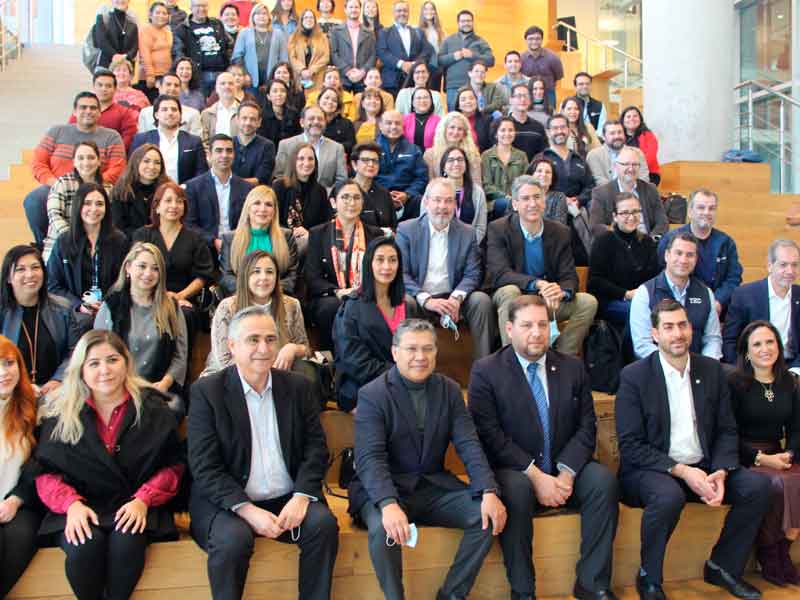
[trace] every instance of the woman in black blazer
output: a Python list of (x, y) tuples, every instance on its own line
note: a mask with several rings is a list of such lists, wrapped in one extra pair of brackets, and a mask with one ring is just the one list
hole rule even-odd
[(132, 358), (122, 340), (114, 332), (94, 330), (84, 335), (77, 345), (69, 366), (65, 383), (43, 408), (40, 441), (35, 456), (44, 472), (36, 478), (37, 492), (49, 511), (41, 524), (40, 535), (55, 535), (66, 556), (66, 574), (74, 593), (79, 599), (128, 598), (135, 588), (144, 566), (147, 542), (178, 539), (172, 513), (164, 506), (176, 495), (185, 466), (177, 433), (177, 418), (167, 404), (167, 398), (135, 374)]
[(78, 310), (86, 319), (93, 318), (106, 294), (115, 281), (129, 247), (129, 242), (126, 236), (113, 225), (108, 194), (103, 186), (95, 183), (84, 183), (79, 188), (71, 208), (70, 228), (58, 237), (48, 260), (48, 291), (68, 300), (72, 308)]
[(332, 350), (332, 326), (342, 298), (361, 286), (362, 260), (371, 239), (383, 236), (382, 229), (362, 223), (360, 217), (364, 200), (362, 191), (354, 180), (347, 180), (341, 185), (336, 194), (337, 216), (331, 221), (312, 228), (309, 235), (309, 242), (304, 271), (306, 282), (311, 300), (311, 311), (314, 321), (320, 328), (319, 347), (323, 350)]
[(145, 144), (135, 150), (131, 155), (124, 172), (113, 188), (111, 195), (111, 209), (114, 225), (124, 233), (130, 239), (136, 230), (150, 223), (151, 207), (153, 197), (158, 187), (169, 180), (165, 168), (165, 162), (158, 146), (154, 144)]
[(258, 134), (272, 141), (276, 148), (281, 140), (292, 137), (302, 132), (299, 122), (299, 110), (290, 104), (290, 90), (288, 85), (280, 80), (270, 80), (265, 87), (266, 92), (262, 106), (262, 122)]
[(323, 135), (341, 144), (344, 148), (346, 156), (349, 156), (356, 142), (354, 123), (342, 115), (343, 103), (341, 92), (333, 88), (323, 86), (317, 98), (317, 104), (322, 110), (326, 119), (326, 126)]
[(375, 239), (369, 244), (363, 260), (361, 288), (344, 297), (334, 323), (334, 344), (336, 351), (337, 402), (340, 409), (347, 412), (355, 410), (359, 388), (389, 369), (394, 363), (391, 351), (392, 337), (399, 324), (410, 313), (405, 298), (401, 252), (394, 238), (388, 236)]
[(483, 114), (479, 108), (477, 95), (471, 87), (464, 87), (459, 90), (455, 101), (454, 110), (461, 113), (466, 117), (470, 124), (472, 136), (481, 153), (489, 149), (493, 144), (491, 133), (491, 126), (492, 120), (491, 116)]

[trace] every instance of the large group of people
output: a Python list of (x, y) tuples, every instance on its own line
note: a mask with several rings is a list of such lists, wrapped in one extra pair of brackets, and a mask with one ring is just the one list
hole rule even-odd
[[(761, 593), (741, 577), (753, 546), (764, 578), (779, 585), (800, 583), (788, 550), (800, 534), (800, 470), (793, 468), (800, 441), (800, 246), (778, 239), (768, 247), (768, 278), (744, 285), (735, 240), (715, 227), (720, 200), (710, 188), (697, 189), (688, 200), (689, 223), (671, 230), (659, 193), (658, 141), (637, 107), (626, 107), (617, 121), (591, 93), (591, 76), (581, 71), (556, 112), (556, 85), (564, 70), (536, 25), (524, 31), (525, 51), (505, 54), (501, 79), (486, 81), (496, 58), (467, 9), (457, 13), (457, 31), (447, 36), (433, 1), (421, 3), (418, 27), (413, 25), (408, 0), (392, 2), (392, 23), (382, 25), (376, 0), (346, 0), (341, 22), (331, 0), (297, 14), (294, 0), (224, 2), (218, 19), (209, 15), (208, 0), (189, 0), (188, 13), (171, 0), (150, 3), (147, 24), (137, 24), (125, 0), (113, 0), (91, 29), (98, 55), (90, 89), (76, 94), (71, 121), (50, 127), (33, 154), (33, 173), (39, 185), (23, 201), (35, 242), (8, 250), (0, 274), (0, 458), (0, 597), (12, 588), (41, 544), (62, 546), (68, 582), (79, 599), (129, 598), (143, 570), (147, 543), (177, 539), (172, 511), (189, 509), (192, 536), (208, 554), (208, 575), (214, 598), (241, 599), (256, 536), (299, 545), (299, 598), (329, 599), (339, 531), (322, 489), (329, 458), (319, 414), (330, 398), (321, 376), (332, 368), (337, 409), (353, 414), (355, 474), (348, 488), (350, 516), (368, 531), (370, 559), (386, 599), (403, 599), (402, 546), (416, 545), (416, 523), (463, 529), (463, 538), (437, 598), (466, 599), (494, 537), (498, 535), (513, 599), (536, 598), (532, 517), (545, 508), (569, 507), (581, 511), (582, 540), (573, 593), (577, 599), (612, 599), (612, 551), (620, 501), (644, 508), (638, 592), (642, 600), (661, 600), (665, 548), (686, 501), (731, 505), (723, 532), (705, 566), (704, 579), (742, 598), (758, 599)], [(579, 356), (596, 316), (618, 330), (629, 365), (622, 370), (616, 400), (620, 476), (593, 459), (597, 429), (589, 377)], [(469, 329), (473, 358), (466, 406), (458, 383), (436, 372), (437, 326), (461, 344), (460, 328)], [(195, 338), (205, 328), (212, 342), (201, 376), (190, 375)], [(467, 469), (469, 484), (445, 470), (445, 454), (451, 442)], [(575, 265), (589, 267), (585, 292)]]

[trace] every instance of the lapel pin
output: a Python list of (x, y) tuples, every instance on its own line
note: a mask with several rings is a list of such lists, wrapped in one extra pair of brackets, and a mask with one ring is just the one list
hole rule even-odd
[(695, 382), (696, 384), (700, 384), (700, 379), (696, 379)]
[(555, 366), (551, 366), (551, 371), (554, 371), (552, 372), (556, 371), (556, 367)]

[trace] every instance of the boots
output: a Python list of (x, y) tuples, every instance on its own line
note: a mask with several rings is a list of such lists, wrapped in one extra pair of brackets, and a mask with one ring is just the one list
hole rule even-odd
[(764, 579), (769, 582), (782, 587), (788, 583), (785, 577), (781, 557), (781, 542), (769, 545), (758, 546), (756, 550), (756, 557), (758, 562), (761, 567), (761, 574)]
[(800, 574), (791, 559), (790, 552), (792, 541), (785, 538), (778, 543), (779, 549), (779, 556), (783, 578), (788, 584), (796, 585), (800, 585)]

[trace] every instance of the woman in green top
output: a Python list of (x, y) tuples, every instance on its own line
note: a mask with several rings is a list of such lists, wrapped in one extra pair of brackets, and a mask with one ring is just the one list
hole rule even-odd
[(492, 124), (491, 136), (497, 143), (484, 152), (481, 157), (483, 186), (486, 197), (490, 221), (502, 217), (506, 212), (511, 203), (511, 186), (514, 179), (525, 172), (528, 167), (528, 161), (525, 152), (513, 147), (516, 131), (513, 120), (509, 117), (504, 117), (497, 120)]
[(294, 291), (298, 265), (297, 247), (291, 230), (280, 227), (277, 200), (274, 190), (266, 185), (260, 185), (250, 191), (245, 200), (237, 227), (234, 231), (223, 234), (220, 265), (223, 274), (220, 284), (225, 296), (231, 296), (236, 290), (236, 276), (246, 256), (255, 249), (269, 252), (274, 257), (279, 269), (280, 283), (285, 294), (293, 295)]

